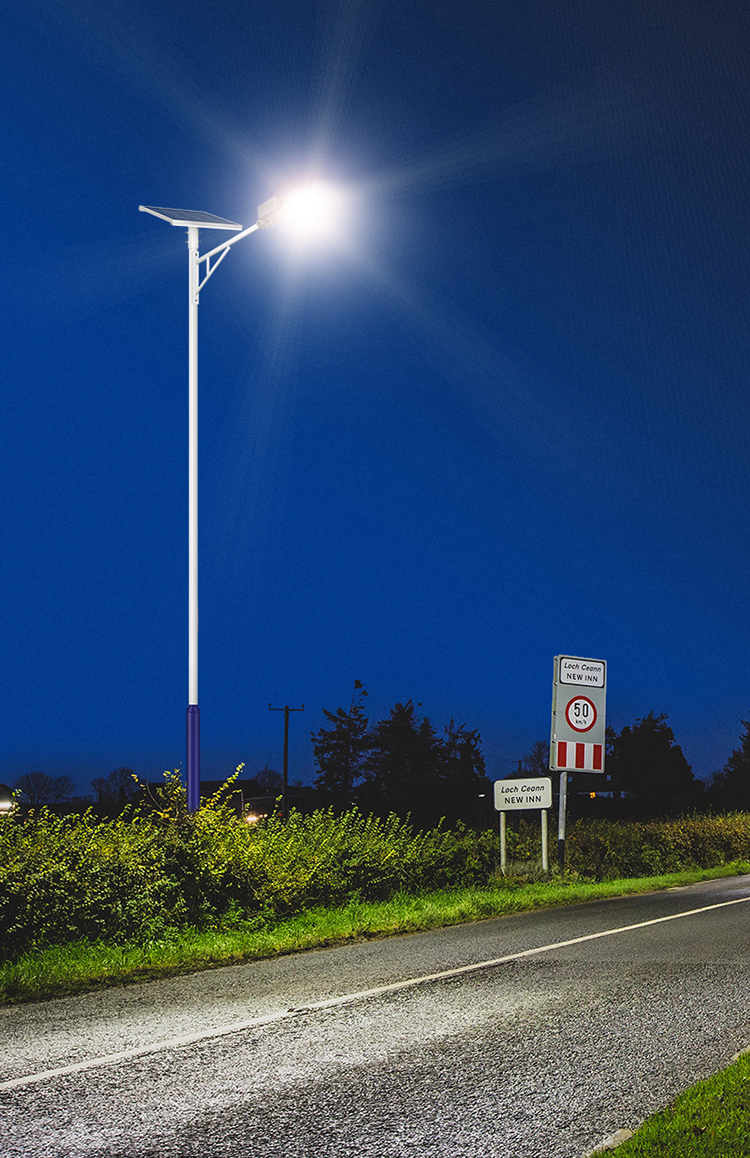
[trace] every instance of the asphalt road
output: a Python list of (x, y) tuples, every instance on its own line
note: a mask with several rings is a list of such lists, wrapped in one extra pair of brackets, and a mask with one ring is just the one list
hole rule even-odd
[(750, 1042), (750, 878), (738, 877), (661, 893), (516, 916), (230, 968), (176, 979), (0, 1011), (0, 1153), (5, 1158), (215, 1158), (344, 1158), (350, 1156), (469, 1158), (577, 1158), (620, 1128), (633, 1128), (695, 1081), (718, 1070)]

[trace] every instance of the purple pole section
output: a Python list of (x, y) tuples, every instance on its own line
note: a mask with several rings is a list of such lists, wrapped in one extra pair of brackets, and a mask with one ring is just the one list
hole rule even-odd
[(198, 705), (190, 705), (187, 709), (187, 805), (189, 814), (197, 811), (200, 805), (200, 711)]

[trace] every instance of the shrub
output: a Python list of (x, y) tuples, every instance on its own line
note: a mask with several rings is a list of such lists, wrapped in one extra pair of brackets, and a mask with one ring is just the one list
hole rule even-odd
[(44, 809), (20, 823), (10, 819), (0, 823), (0, 942), (4, 959), (29, 950), (83, 938), (113, 941), (155, 939), (175, 928), (212, 926), (226, 920), (271, 918), (299, 912), (311, 906), (343, 904), (353, 899), (384, 899), (397, 892), (487, 882), (496, 859), (496, 837), (467, 830), (418, 832), (393, 815), (384, 820), (360, 814), (356, 808), (341, 816), (322, 810), (306, 817), (293, 811), (286, 822), (274, 817), (253, 828), (237, 819), (218, 795), (189, 817), (171, 774), (151, 814), (125, 813), (115, 821), (99, 822), (90, 814), (58, 818)]
[(7, 957), (31, 947), (68, 941), (77, 938), (152, 936), (181, 921), (185, 912), (177, 878), (168, 872), (168, 849), (153, 825), (139, 818), (100, 823), (89, 815), (59, 818), (44, 809), (21, 825), (5, 819), (0, 826), (0, 943)]
[(567, 836), (568, 863), (583, 876), (596, 880), (668, 873), (696, 867), (709, 868), (733, 861), (750, 859), (750, 813), (737, 813), (723, 816), (694, 815), (663, 822), (635, 822), (594, 820), (578, 821), (570, 827)]
[[(186, 926), (203, 928), (245, 920), (264, 921), (319, 905), (343, 905), (351, 900), (385, 900), (397, 892), (486, 884), (498, 872), (498, 832), (476, 832), (463, 826), (419, 832), (393, 814), (384, 820), (362, 814), (355, 808), (337, 817), (331, 810), (302, 815), (293, 811), (286, 822), (275, 816), (253, 827), (236, 818), (218, 793), (193, 816), (188, 815), (178, 775), (170, 774), (149, 811), (127, 811), (114, 821), (99, 821), (90, 814), (58, 818), (44, 809), (22, 821), (12, 817), (0, 819), (0, 956), (11, 959), (28, 950), (82, 939), (115, 941), (157, 939)], [(750, 813), (715, 817), (693, 816), (667, 822), (634, 823), (594, 820), (572, 823), (567, 834), (567, 863), (576, 876), (592, 879), (648, 875), (750, 859)], [(521, 822), (516, 830), (508, 828), (508, 857), (514, 866), (535, 866), (540, 854), (538, 823)]]

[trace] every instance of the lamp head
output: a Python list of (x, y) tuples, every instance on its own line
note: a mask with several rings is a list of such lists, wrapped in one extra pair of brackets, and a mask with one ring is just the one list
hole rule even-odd
[(317, 238), (331, 233), (339, 220), (343, 198), (339, 191), (319, 181), (299, 189), (287, 196), (271, 198), (258, 207), (258, 224), (262, 227), (277, 223), (284, 226), (284, 231), (298, 239)]

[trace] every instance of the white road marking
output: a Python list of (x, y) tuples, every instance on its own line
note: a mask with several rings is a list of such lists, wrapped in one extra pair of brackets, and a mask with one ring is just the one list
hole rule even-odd
[(261, 1017), (217, 1027), (193, 1034), (179, 1036), (93, 1058), (66, 1066), (34, 1073), (0, 1083), (0, 1091), (10, 1090), (155, 1053), (169, 1050), (275, 1023), (319, 1010), (332, 1008), (428, 983), (448, 979), (499, 966), (503, 964), (578, 944), (750, 901), (750, 895), (698, 908), (537, 947), (432, 974), (423, 975), (369, 989), (310, 1003)]
[(592, 1150), (583, 1155), (583, 1158), (594, 1158), (594, 1156), (609, 1150), (615, 1150), (626, 1141), (633, 1137), (633, 1132), (628, 1129), (624, 1128), (617, 1131), (613, 1134), (602, 1140), (602, 1142)]

